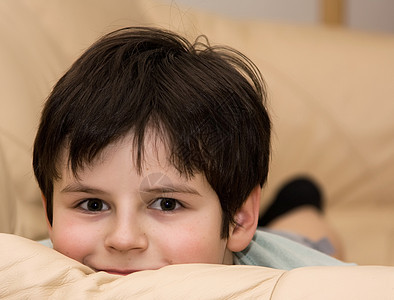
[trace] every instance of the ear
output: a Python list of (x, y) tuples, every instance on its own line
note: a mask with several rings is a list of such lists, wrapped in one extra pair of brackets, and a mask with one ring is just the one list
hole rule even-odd
[(52, 231), (52, 227), (48, 219), (47, 210), (47, 201), (44, 195), (43, 194), (42, 192), (41, 195), (41, 196), (44, 209), (45, 213), (45, 217), (48, 231), (48, 233), (51, 240)]
[(246, 200), (240, 209), (236, 213), (234, 217), (236, 224), (230, 228), (229, 237), (227, 243), (227, 249), (233, 252), (238, 252), (244, 250), (248, 245), (252, 239), (255, 233), (257, 227), (259, 214), (261, 191), (260, 185), (257, 185), (251, 192)]

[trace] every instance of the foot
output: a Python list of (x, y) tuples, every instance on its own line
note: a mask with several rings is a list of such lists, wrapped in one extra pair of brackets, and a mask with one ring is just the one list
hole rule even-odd
[(317, 210), (322, 211), (322, 196), (319, 187), (311, 180), (305, 177), (300, 177), (285, 184), (279, 191), (276, 197), (271, 204), (259, 219), (258, 226), (266, 226), (274, 220), (294, 209), (304, 206), (311, 206), (316, 208)]

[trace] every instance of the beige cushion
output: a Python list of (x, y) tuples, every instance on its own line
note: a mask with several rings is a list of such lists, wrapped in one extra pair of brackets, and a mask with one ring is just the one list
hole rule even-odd
[(53, 250), (26, 239), (12, 235), (0, 234), (0, 257), (8, 256), (6, 260), (0, 260), (0, 298), (15, 299), (119, 299), (274, 299), (391, 299), (394, 286), (394, 267), (360, 266), (352, 267), (311, 267), (285, 271), (253, 266), (236, 266), (193, 264), (168, 266), (160, 269), (138, 272), (127, 276), (113, 275), (103, 272), (96, 273), (89, 268)]

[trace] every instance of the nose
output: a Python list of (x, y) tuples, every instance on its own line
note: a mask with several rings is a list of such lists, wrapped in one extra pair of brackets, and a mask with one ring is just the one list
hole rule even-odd
[(105, 243), (106, 248), (112, 251), (126, 252), (133, 250), (138, 250), (142, 251), (146, 249), (148, 245), (148, 239), (146, 234), (142, 226), (138, 221), (127, 216), (123, 216), (115, 219), (109, 229), (108, 227)]

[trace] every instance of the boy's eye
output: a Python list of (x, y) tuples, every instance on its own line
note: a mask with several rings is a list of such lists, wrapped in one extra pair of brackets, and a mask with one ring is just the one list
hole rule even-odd
[(165, 211), (171, 211), (179, 209), (179, 208), (183, 206), (177, 200), (170, 198), (161, 198), (157, 199), (149, 206), (150, 208)]
[(96, 212), (109, 210), (109, 206), (106, 203), (99, 199), (88, 199), (80, 203), (79, 207), (83, 209), (84, 210), (92, 212)]

